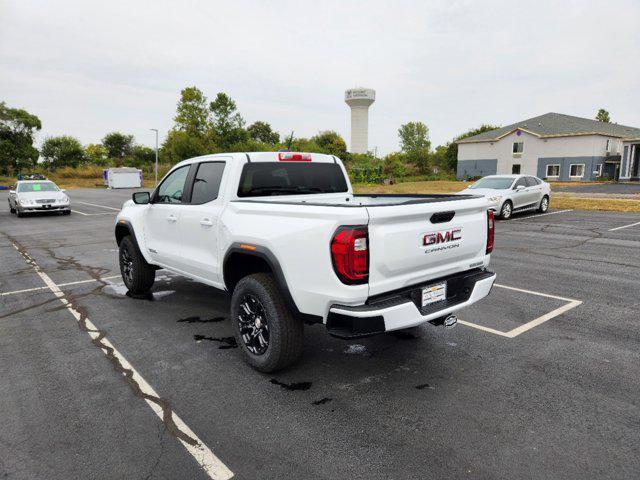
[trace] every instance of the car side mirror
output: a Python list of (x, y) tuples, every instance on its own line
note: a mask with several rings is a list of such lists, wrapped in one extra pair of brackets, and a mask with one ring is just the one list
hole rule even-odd
[(150, 193), (148, 192), (136, 192), (132, 194), (132, 199), (135, 204), (149, 204), (150, 202)]
[(64, 193), (65, 191), (66, 193), (66, 189), (60, 189), (60, 191)]
[(9, 194), (11, 195), (15, 195), (16, 191), (14, 190), (9, 190)]
[(519, 185), (516, 187), (515, 188), (516, 191), (520, 191), (524, 189), (526, 187), (522, 185)]

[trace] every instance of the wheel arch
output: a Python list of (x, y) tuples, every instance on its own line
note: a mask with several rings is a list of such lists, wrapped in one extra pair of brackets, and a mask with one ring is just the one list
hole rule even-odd
[(277, 257), (267, 247), (251, 245), (251, 250), (241, 243), (233, 243), (225, 254), (222, 269), (224, 283), (229, 293), (233, 293), (236, 285), (243, 277), (256, 273), (271, 273), (274, 277), (279, 290), (287, 306), (292, 314), (306, 323), (323, 323), (322, 317), (301, 312), (293, 299)]

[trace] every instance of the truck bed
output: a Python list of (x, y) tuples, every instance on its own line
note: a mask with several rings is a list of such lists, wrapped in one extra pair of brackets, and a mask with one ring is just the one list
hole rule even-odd
[(475, 195), (441, 194), (342, 194), (297, 195), (296, 196), (288, 195), (285, 198), (281, 196), (276, 196), (254, 197), (250, 199), (234, 200), (234, 202), (253, 203), (263, 203), (293, 205), (326, 206), (329, 207), (376, 207), (408, 205), (465, 200), (483, 197)]

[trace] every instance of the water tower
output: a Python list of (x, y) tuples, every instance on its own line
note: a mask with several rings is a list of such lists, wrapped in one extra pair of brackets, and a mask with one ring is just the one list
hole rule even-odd
[(350, 151), (353, 153), (367, 153), (368, 149), (368, 113), (369, 107), (375, 102), (375, 90), (364, 88), (353, 88), (345, 91), (345, 102), (351, 107), (351, 147)]

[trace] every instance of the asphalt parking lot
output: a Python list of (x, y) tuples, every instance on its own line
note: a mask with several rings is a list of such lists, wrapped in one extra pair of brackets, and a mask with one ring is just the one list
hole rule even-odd
[(241, 479), (394, 478), (580, 479), (589, 478), (631, 479), (640, 477), (640, 275), (640, 215), (567, 211), (538, 216), (520, 216), (498, 224), (491, 269), (498, 273), (498, 284), (487, 299), (460, 314), (461, 325), (449, 330), (428, 326), (417, 335), (385, 335), (354, 341), (334, 340), (319, 326), (306, 328), (304, 357), (296, 366), (276, 375), (259, 374), (243, 362), (234, 346), (228, 316), (228, 297), (213, 289), (161, 271), (149, 299), (128, 298), (119, 277), (113, 228), (115, 212), (132, 191), (71, 190), (73, 215), (17, 218), (6, 209), (6, 193), (0, 191), (0, 478), (203, 478), (224, 477), (226, 471)]

